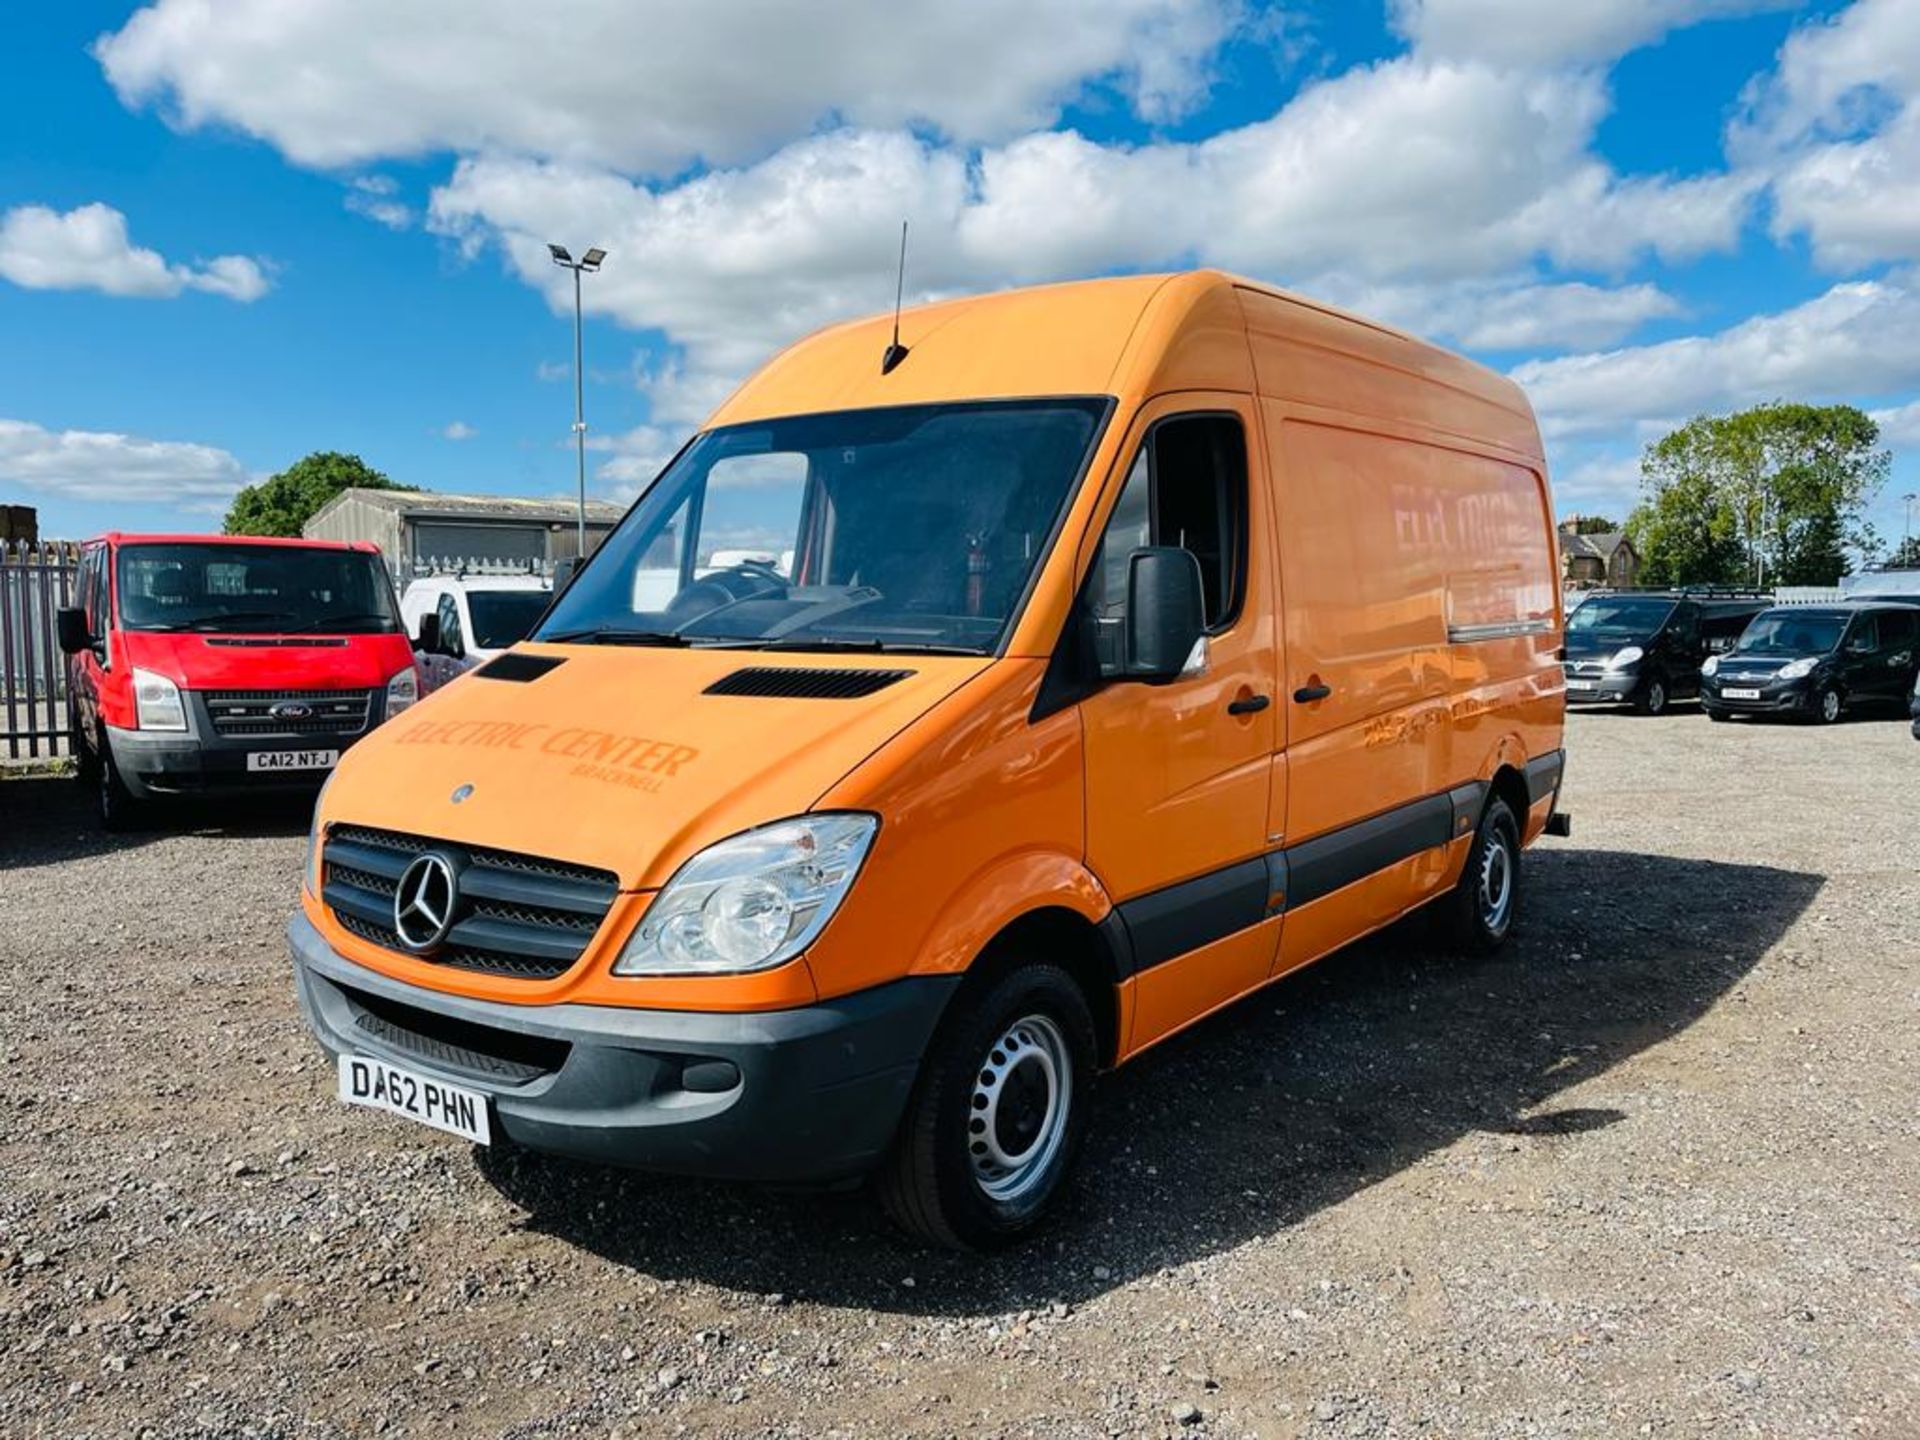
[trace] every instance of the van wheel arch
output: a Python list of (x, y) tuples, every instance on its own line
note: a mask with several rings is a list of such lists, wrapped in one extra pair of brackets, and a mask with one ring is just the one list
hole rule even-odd
[(1521, 830), (1521, 839), (1524, 840), (1531, 809), (1531, 796), (1526, 778), (1519, 770), (1510, 765), (1504, 764), (1497, 768), (1490, 782), (1489, 798), (1497, 797), (1503, 800), (1512, 811)]
[(1121, 966), (1102, 930), (1071, 909), (1055, 906), (1027, 912), (1004, 926), (983, 948), (967, 970), (958, 994), (989, 986), (1010, 969), (1041, 957), (1062, 967), (1080, 988), (1094, 1019), (1102, 1068), (1110, 1068), (1117, 1059), (1120, 1041), (1117, 984)]

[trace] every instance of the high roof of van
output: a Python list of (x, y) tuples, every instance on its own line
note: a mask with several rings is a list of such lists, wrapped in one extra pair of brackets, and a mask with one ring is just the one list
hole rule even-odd
[(1125, 400), (1176, 390), (1228, 390), (1364, 414), (1390, 413), (1537, 459), (1541, 449), (1531, 407), (1515, 382), (1489, 368), (1388, 326), (1325, 304), (1212, 269), (1054, 284), (949, 300), (908, 309), (900, 316), (900, 338), (909, 355), (888, 375), (880, 366), (893, 334), (890, 311), (831, 326), (793, 343), (748, 379), (708, 418), (709, 427), (838, 410), (994, 398), (1111, 394)]

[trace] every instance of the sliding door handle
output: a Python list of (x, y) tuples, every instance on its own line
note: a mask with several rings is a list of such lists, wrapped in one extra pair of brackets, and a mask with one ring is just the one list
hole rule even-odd
[(1331, 686), (1321, 683), (1316, 683), (1300, 687), (1295, 690), (1292, 697), (1295, 702), (1304, 704), (1318, 701), (1327, 698), (1332, 692)]
[(1245, 715), (1254, 714), (1264, 710), (1271, 704), (1271, 697), (1265, 694), (1252, 694), (1237, 698), (1229, 703), (1227, 710), (1230, 715)]

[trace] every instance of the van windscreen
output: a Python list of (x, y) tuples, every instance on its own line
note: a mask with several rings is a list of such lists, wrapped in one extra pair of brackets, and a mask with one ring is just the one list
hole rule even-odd
[(1567, 617), (1566, 627), (1569, 637), (1588, 635), (1615, 637), (1643, 638), (1655, 634), (1673, 612), (1676, 602), (1666, 597), (1614, 597), (1599, 596), (1583, 600)]
[(128, 630), (218, 633), (394, 633), (400, 628), (390, 583), (376, 556), (360, 551), (243, 544), (162, 543), (122, 546), (116, 567), (120, 623)]
[(761, 649), (992, 652), (1009, 628), (1102, 426), (1108, 401), (1076, 398), (1040, 401), (957, 403), (839, 412), (728, 427), (699, 436), (658, 479), (558, 600), (535, 637), (542, 640), (702, 645)]
[(1846, 625), (1846, 616), (1829, 612), (1813, 612), (1788, 608), (1764, 612), (1751, 622), (1734, 646), (1734, 652), (1743, 655), (1796, 657), (1824, 654), (1837, 647)]

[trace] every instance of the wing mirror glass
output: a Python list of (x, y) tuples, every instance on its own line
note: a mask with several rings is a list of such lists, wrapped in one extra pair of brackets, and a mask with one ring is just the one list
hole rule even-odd
[(441, 644), (439, 621), (436, 614), (429, 613), (421, 616), (418, 621), (415, 648), (423, 654), (436, 654), (440, 652)]
[(84, 608), (60, 608), (56, 613), (57, 638), (60, 649), (67, 655), (76, 655), (91, 648), (93, 641), (89, 632)]
[(1125, 669), (1126, 678), (1162, 684), (1205, 667), (1204, 581), (1198, 559), (1184, 548), (1158, 546), (1135, 549), (1129, 558)]

